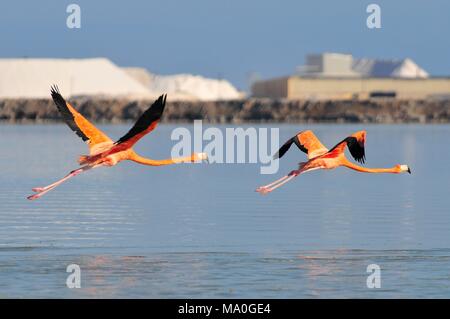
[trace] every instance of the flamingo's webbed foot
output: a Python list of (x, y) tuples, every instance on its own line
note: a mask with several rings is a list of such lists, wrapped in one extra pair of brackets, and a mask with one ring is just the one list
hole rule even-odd
[(265, 195), (271, 192), (272, 190), (272, 189), (268, 187), (262, 186), (263, 187), (258, 187), (256, 190), (256, 192), (260, 193), (261, 195)]
[(38, 194), (34, 194), (27, 197), (28, 200), (34, 200), (40, 197), (40, 193), (36, 193)]

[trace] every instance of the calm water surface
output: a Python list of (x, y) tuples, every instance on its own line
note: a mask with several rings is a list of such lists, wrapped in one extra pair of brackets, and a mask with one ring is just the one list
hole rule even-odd
[[(281, 143), (300, 129), (312, 128), (329, 148), (354, 131), (365, 128), (367, 132), (367, 167), (390, 167), (396, 164), (410, 164), (413, 175), (374, 175), (357, 173), (343, 168), (328, 172), (316, 171), (303, 175), (267, 196), (260, 196), (253, 189), (290, 171), (305, 157), (298, 151), (290, 152), (280, 161), (280, 171), (274, 175), (259, 175), (260, 164), (217, 164), (179, 165), (164, 167), (146, 167), (132, 163), (122, 163), (113, 168), (101, 168), (76, 177), (37, 201), (30, 202), (25, 199), (32, 187), (45, 185), (61, 177), (77, 166), (75, 159), (87, 149), (79, 138), (63, 125), (44, 125), (24, 126), (0, 125), (0, 297), (110, 298), (121, 297), (189, 298), (218, 297), (232, 298), (251, 297), (259, 298), (389, 297), (450, 297), (450, 126), (286, 125), (279, 126)], [(136, 150), (144, 156), (166, 158), (175, 142), (169, 139), (174, 126), (162, 125), (137, 145)], [(82, 274), (81, 289), (68, 289), (66, 267), (73, 263), (80, 265)], [(373, 263), (381, 266), (381, 289), (368, 289), (366, 267)], [(127, 124), (101, 127), (115, 139), (128, 130)]]

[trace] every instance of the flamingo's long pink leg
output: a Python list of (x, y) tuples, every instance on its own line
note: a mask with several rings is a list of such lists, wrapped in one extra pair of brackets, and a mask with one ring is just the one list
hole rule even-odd
[(307, 162), (300, 162), (299, 164), (299, 168), (300, 169), (291, 171), (288, 175), (286, 175), (275, 181), (271, 183), (257, 188), (256, 191), (262, 193), (262, 194), (266, 194), (268, 189), (269, 189), (273, 188), (274, 190), (273, 186), (279, 183), (283, 182), (281, 185), (285, 183), (284, 181), (287, 179), (292, 179), (288, 177), (290, 177), (293, 175), (295, 176), (301, 173), (306, 163)]
[(45, 187), (41, 187), (33, 188), (32, 190), (38, 194), (31, 195), (26, 199), (32, 200), (36, 199), (40, 197), (56, 187), (64, 182), (69, 179), (79, 174), (92, 168), (94, 167), (92, 166), (85, 166), (78, 169), (72, 171), (64, 177), (61, 179)]
[(298, 170), (291, 171), (289, 174), (278, 180), (279, 181), (277, 184), (273, 183), (271, 184), (275, 186), (265, 187), (261, 187), (257, 189), (258, 192), (262, 194), (266, 194), (271, 192), (275, 189), (279, 187), (288, 182), (295, 177), (303, 173), (323, 168), (324, 167), (315, 167), (307, 169), (302, 168)]
[(282, 180), (282, 181), (272, 186), (266, 186), (260, 187), (256, 190), (261, 194), (267, 194), (274, 190), (275, 189), (290, 181), (293, 178), (297, 176), (298, 175), (286, 175)]
[(256, 191), (262, 194), (266, 194), (268, 193), (289, 181), (294, 177), (300, 174), (302, 170), (295, 170), (290, 172), (290, 173), (271, 183), (257, 188)]
[(273, 191), (274, 190), (279, 187), (288, 182), (295, 177), (299, 175), (288, 175), (288, 178), (283, 181), (279, 183), (274, 186), (263, 189), (259, 192), (262, 194), (266, 194)]
[(289, 175), (286, 175), (284, 176), (279, 179), (274, 181), (269, 184), (258, 187), (256, 191), (260, 190), (258, 189), (268, 188), (280, 182), (289, 177)]
[(35, 192), (42, 192), (48, 190), (57, 186), (65, 181), (70, 178), (82, 172), (84, 170), (81, 168), (72, 171), (64, 177), (61, 179), (55, 182), (44, 187), (36, 187), (32, 189)]

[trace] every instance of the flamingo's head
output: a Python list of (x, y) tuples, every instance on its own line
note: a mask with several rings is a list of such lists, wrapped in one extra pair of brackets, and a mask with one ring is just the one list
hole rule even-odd
[(208, 157), (207, 153), (195, 153), (195, 158), (196, 156), (197, 160), (201, 161), (205, 160), (203, 161), (208, 161)]
[(409, 166), (407, 165), (398, 165), (399, 171), (400, 173), (407, 172), (410, 174), (411, 174), (411, 170)]

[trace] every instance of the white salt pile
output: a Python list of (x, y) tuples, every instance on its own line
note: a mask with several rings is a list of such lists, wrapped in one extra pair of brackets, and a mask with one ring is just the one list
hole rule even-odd
[(99, 96), (137, 98), (153, 98), (157, 95), (151, 93), (147, 88), (109, 60), (104, 58), (82, 59), (34, 59), (23, 58), (19, 59), (0, 59), (0, 98), (49, 98), (50, 86), (54, 84), (58, 85), (62, 94), (67, 97), (89, 95)]
[(106, 58), (78, 59), (44, 59), (23, 58), (19, 59), (0, 59), (0, 98), (49, 98), (49, 87), (54, 84), (58, 85), (61, 92), (65, 97), (86, 96), (136, 98), (142, 98), (153, 99), (163, 93), (167, 93), (169, 100), (225, 100), (242, 98), (242, 94), (237, 90), (226, 80), (209, 79), (199, 76), (187, 74), (171, 75), (167, 76), (151, 74), (144, 68), (120, 68)]
[(186, 74), (166, 75), (158, 75), (150, 73), (146, 70), (141, 68), (124, 68), (129, 74), (145, 86), (152, 92), (166, 92), (172, 100), (200, 100), (204, 101), (223, 100), (239, 99), (243, 97), (243, 93), (239, 92), (230, 82), (222, 79), (213, 79), (207, 78), (197, 75)]

